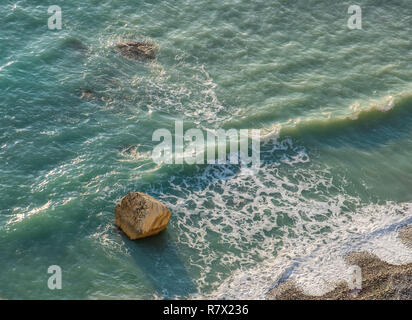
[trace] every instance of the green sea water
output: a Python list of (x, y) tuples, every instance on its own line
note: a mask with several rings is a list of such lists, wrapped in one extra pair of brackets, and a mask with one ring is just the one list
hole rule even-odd
[[(362, 7), (362, 30), (350, 30), (347, 25), (350, 1), (310, 0), (306, 1), (186, 0), (167, 1), (95, 0), (72, 1), (0, 0), (0, 297), (11, 299), (151, 299), (209, 297), (262, 299), (279, 277), (294, 276), (309, 291), (321, 290), (336, 278), (345, 278), (340, 257), (353, 250), (368, 250), (399, 263), (412, 261), (391, 232), (412, 220), (412, 3), (407, 0), (359, 0), (356, 4)], [(151, 159), (153, 131), (162, 127), (173, 131), (176, 120), (184, 120), (185, 128), (216, 129), (261, 129), (261, 170), (253, 176), (243, 177), (237, 165), (158, 165)], [(114, 205), (131, 190), (145, 192), (164, 202), (173, 211), (168, 229), (156, 237), (131, 242), (114, 224)], [(151, 41), (159, 47), (155, 61), (126, 60), (115, 49), (115, 44), (123, 39)], [(62, 290), (49, 290), (47, 268), (53, 264), (62, 267)], [(48, 9), (52, 4), (62, 7), (62, 30), (48, 30)], [(92, 92), (88, 98), (81, 97), (84, 91)]]

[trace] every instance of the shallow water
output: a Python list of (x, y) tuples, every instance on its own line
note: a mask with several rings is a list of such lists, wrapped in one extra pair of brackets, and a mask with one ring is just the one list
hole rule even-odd
[[(55, 1), (62, 8), (63, 30), (47, 30), (48, 6), (42, 1), (1, 1), (2, 20), (0, 35), (0, 234), (0, 297), (12, 299), (178, 298), (201, 297), (264, 298), (266, 292), (280, 277), (293, 276), (307, 291), (317, 294), (333, 285), (333, 281), (349, 277), (341, 257), (352, 250), (366, 249), (394, 263), (411, 262), (412, 257), (395, 238), (396, 229), (412, 220), (412, 138), (411, 1), (357, 1), (363, 11), (363, 30), (349, 30), (347, 25), (349, 1), (270, 1), (129, 1)], [(156, 165), (151, 158), (153, 130), (160, 128), (173, 129), (176, 120), (184, 120), (185, 128), (260, 129), (264, 136), (261, 147), (261, 171), (252, 177), (244, 177), (237, 165)], [(114, 203), (130, 191), (144, 191), (165, 202), (173, 211), (168, 229), (157, 237), (131, 242), (113, 226)], [(121, 57), (113, 47), (119, 39), (146, 39), (159, 45), (158, 58), (152, 62), (130, 61)], [(47, 267), (58, 264), (63, 269), (63, 289), (51, 291), (47, 286)], [(91, 99), (80, 99), (83, 90), (92, 90)]]

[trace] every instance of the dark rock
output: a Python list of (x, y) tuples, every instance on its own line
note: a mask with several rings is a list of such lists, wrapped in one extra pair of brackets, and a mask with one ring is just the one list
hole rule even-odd
[(93, 91), (89, 89), (84, 89), (83, 88), (82, 93), (80, 97), (81, 99), (90, 100), (93, 98)]
[(101, 96), (102, 97), (97, 96), (93, 90), (89, 89), (82, 89), (80, 99), (82, 99), (86, 101), (90, 101), (94, 100), (101, 101), (105, 101), (105, 98)]
[(126, 58), (135, 60), (138, 59), (155, 59), (155, 45), (144, 42), (132, 41), (126, 41), (124, 42), (120, 42), (116, 44), (116, 48), (119, 50), (120, 54)]

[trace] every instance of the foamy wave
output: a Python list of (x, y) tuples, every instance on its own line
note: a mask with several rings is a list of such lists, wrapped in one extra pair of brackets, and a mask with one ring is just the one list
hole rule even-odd
[(335, 231), (330, 234), (326, 239), (317, 238), (304, 241), (300, 238), (289, 242), (282, 250), (276, 258), (266, 261), (251, 269), (237, 272), (228, 279), (215, 291), (205, 297), (212, 298), (239, 299), (265, 299), (269, 291), (285, 280), (292, 280), (307, 295), (322, 295), (334, 289), (339, 282), (344, 281), (349, 282), (352, 278), (351, 266), (345, 262), (344, 257), (351, 252), (364, 251), (373, 253), (386, 262), (399, 265), (412, 262), (412, 251), (399, 241), (397, 231), (402, 227), (412, 222), (412, 203), (398, 204), (389, 203), (385, 205), (372, 205), (361, 208), (353, 214), (352, 220), (349, 224), (339, 217), (328, 222), (336, 227)]
[(287, 121), (279, 123), (276, 122), (267, 127), (260, 128), (261, 132), (261, 139), (264, 143), (276, 140), (280, 137), (284, 138), (288, 136), (294, 137), (299, 137), (309, 132), (320, 130), (335, 130), (347, 126), (361, 125), (369, 120), (379, 117), (383, 118), (385, 113), (412, 106), (412, 95), (411, 91), (406, 91), (399, 94), (386, 96), (379, 99), (374, 99), (367, 102), (362, 102), (357, 101), (349, 106), (350, 113), (339, 116), (334, 115), (330, 112), (321, 113), (322, 118), (309, 119), (300, 117), (295, 119), (292, 118)]
[[(166, 203), (177, 216), (173, 226), (176, 230), (178, 245), (195, 250), (196, 254), (190, 257), (190, 266), (199, 272), (196, 283), (201, 294), (207, 287), (216, 287), (228, 277), (227, 272), (210, 273), (210, 266), (214, 265), (218, 269), (251, 269), (257, 262), (270, 261), (285, 243), (289, 243), (291, 238), (298, 236), (298, 243), (323, 230), (329, 223), (321, 220), (328, 220), (329, 216), (339, 215), (346, 200), (358, 200), (338, 195), (334, 199), (328, 190), (336, 188), (329, 172), (324, 169), (306, 168), (310, 163), (310, 159), (304, 148), (294, 146), (290, 138), (263, 147), (263, 167), (256, 175), (244, 177), (237, 166), (225, 165), (198, 167), (196, 176), (185, 176), (180, 174), (171, 178), (169, 182), (170, 188), (166, 195), (154, 185), (151, 193)], [(317, 198), (307, 199), (307, 192), (318, 194)], [(291, 176), (288, 168), (294, 171)], [(279, 169), (282, 164), (283, 170)]]
[(350, 106), (350, 109), (354, 112), (348, 116), (343, 118), (343, 119), (348, 118), (352, 120), (357, 120), (360, 114), (370, 113), (375, 111), (386, 112), (394, 108), (395, 106), (395, 98), (392, 96), (387, 96), (380, 101), (371, 103), (369, 106), (362, 108), (360, 104), (357, 102)]
[[(269, 290), (282, 280), (293, 279), (307, 293), (320, 295), (332, 289), (339, 280), (349, 280), (350, 268), (344, 263), (344, 256), (351, 251), (369, 251), (390, 262), (401, 263), (412, 261), (412, 256), (394, 236), (395, 229), (411, 220), (412, 204), (401, 204), (389, 203), (385, 205), (365, 204), (358, 197), (347, 192), (348, 183), (344, 176), (337, 176), (324, 167), (319, 167), (312, 162), (305, 148), (294, 145), (292, 139), (283, 139), (265, 143), (262, 146), (262, 170), (251, 176), (242, 176), (238, 167), (233, 165), (198, 166), (195, 175), (185, 175), (184, 170), (169, 180), (170, 187), (166, 195), (155, 184), (150, 192), (168, 205), (176, 216), (172, 227), (176, 233), (179, 245), (195, 252), (189, 259), (191, 272), (198, 273), (195, 278), (199, 292), (192, 297), (236, 299), (264, 299)], [(229, 275), (226, 270), (238, 270)], [(211, 265), (218, 272), (211, 273)]]

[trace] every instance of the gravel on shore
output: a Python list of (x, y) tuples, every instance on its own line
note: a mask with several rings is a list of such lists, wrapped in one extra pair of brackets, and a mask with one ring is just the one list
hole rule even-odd
[[(356, 265), (360, 267), (362, 272), (362, 284), (361, 289), (350, 289), (346, 282), (338, 283), (335, 289), (321, 296), (314, 296), (308, 295), (302, 292), (293, 281), (289, 280), (285, 281), (269, 292), (267, 298), (270, 300), (412, 300), (412, 263), (401, 265), (393, 265), (381, 260), (376, 256), (367, 252), (354, 252), (345, 257), (346, 262), (350, 265)], [(399, 233), (399, 238), (407, 247), (412, 249), (412, 225), (402, 229)]]
[(411, 225), (401, 229), (401, 231), (399, 233), (399, 237), (403, 244), (409, 248), (412, 249), (412, 225)]

